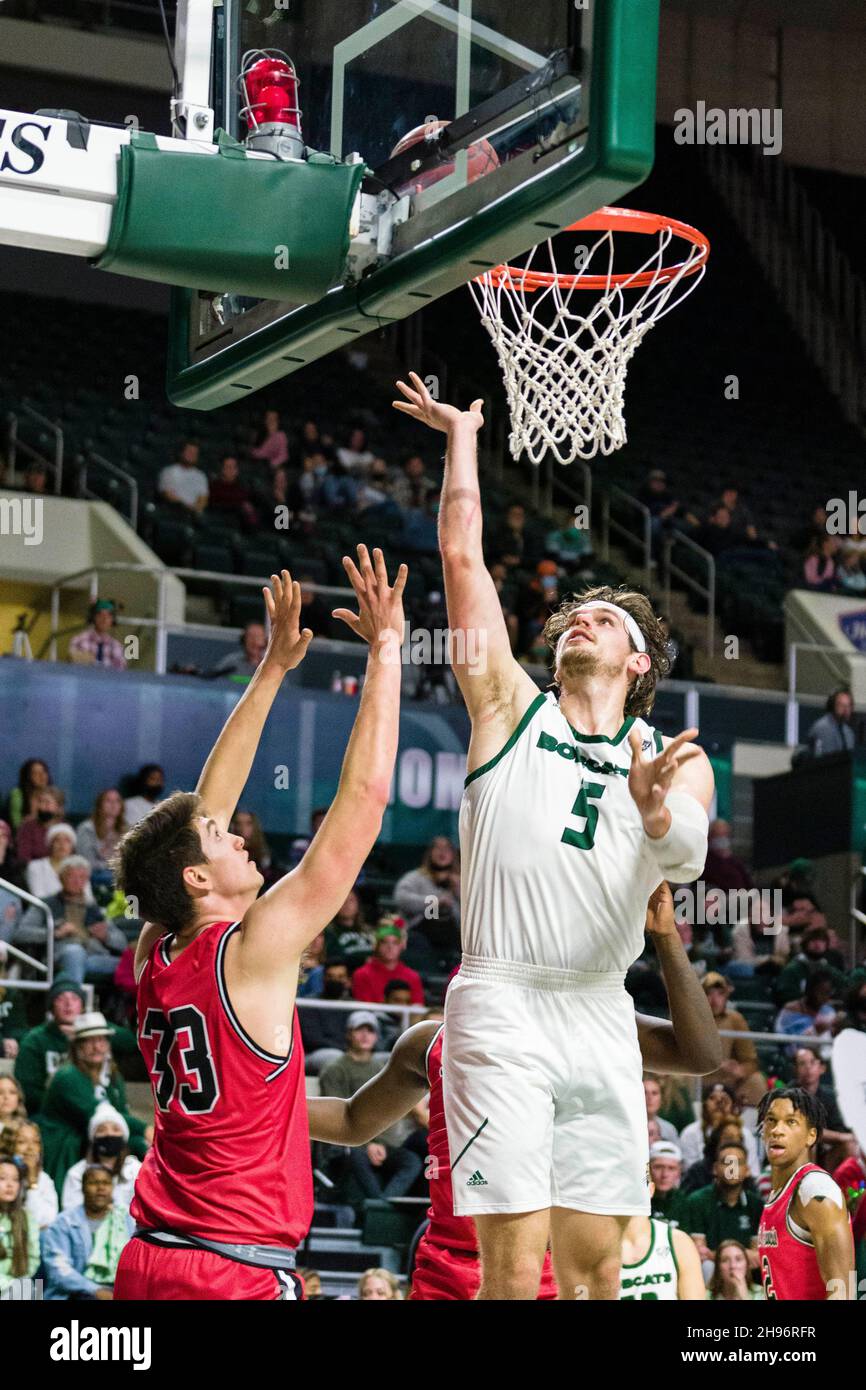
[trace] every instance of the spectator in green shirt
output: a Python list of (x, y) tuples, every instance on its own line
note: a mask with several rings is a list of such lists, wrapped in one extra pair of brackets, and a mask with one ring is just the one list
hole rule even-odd
[(49, 1018), (43, 1023), (25, 1033), (20, 1042), (15, 1064), (15, 1076), (23, 1088), (28, 1113), (32, 1118), (41, 1111), (48, 1083), (67, 1053), (75, 1019), (82, 1013), (85, 1001), (84, 991), (76, 981), (61, 975), (56, 978), (48, 993)]
[(822, 925), (811, 925), (803, 932), (800, 950), (781, 971), (777, 978), (774, 989), (774, 998), (779, 1007), (803, 997), (810, 978), (819, 968), (830, 973), (833, 981), (835, 995), (843, 994), (846, 981), (844, 973), (839, 969), (835, 952), (830, 954), (830, 937), (828, 929)]
[(684, 1224), (693, 1237), (705, 1266), (705, 1275), (708, 1279), (712, 1276), (716, 1252), (724, 1239), (736, 1240), (749, 1249), (750, 1267), (757, 1265), (757, 1250), (753, 1247), (756, 1240), (763, 1204), (760, 1197), (746, 1182), (750, 1175), (745, 1146), (733, 1141), (719, 1146), (714, 1167), (714, 1182), (688, 1196)]
[(650, 1177), (655, 1188), (651, 1200), (651, 1216), (666, 1221), (673, 1226), (684, 1225), (687, 1198), (679, 1190), (682, 1173), (682, 1156), (678, 1144), (665, 1140), (659, 1140), (651, 1144), (649, 1152)]
[(69, 1044), (70, 1062), (56, 1070), (46, 1092), (40, 1123), (45, 1149), (45, 1167), (60, 1193), (67, 1173), (86, 1152), (89, 1121), (100, 1102), (107, 1100), (122, 1116), (130, 1130), (129, 1149), (136, 1157), (144, 1159), (148, 1146), (144, 1123), (129, 1113), (124, 1083), (113, 1062), (110, 1039), (114, 1032), (100, 1012), (83, 1013), (75, 1020), (73, 1036)]

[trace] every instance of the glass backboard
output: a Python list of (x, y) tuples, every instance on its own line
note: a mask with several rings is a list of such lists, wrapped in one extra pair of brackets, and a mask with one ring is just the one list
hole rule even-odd
[(239, 75), (246, 55), (255, 49), (280, 50), (292, 60), (300, 80), (301, 127), (306, 147), (344, 159), (358, 155), (369, 169), (363, 187), (362, 235), (352, 248), (344, 279), (313, 305), (251, 300), (222, 285), (211, 292), (175, 290), (168, 391), (175, 402), (205, 408), (231, 402), (363, 334), (407, 315), (491, 266), (516, 255), (604, 203), (613, 201), (645, 178), (652, 164), (659, 0), (338, 0), (222, 0), (212, 10), (211, 97), (217, 125), (241, 141), (248, 134)]

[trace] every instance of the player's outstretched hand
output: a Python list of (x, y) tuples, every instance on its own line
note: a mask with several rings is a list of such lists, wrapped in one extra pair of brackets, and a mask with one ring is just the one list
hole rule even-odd
[(649, 758), (643, 756), (640, 734), (633, 727), (627, 738), (632, 751), (632, 761), (628, 779), (628, 788), (639, 811), (647, 834), (654, 839), (664, 835), (669, 827), (669, 815), (665, 809), (665, 800), (680, 761), (690, 752), (681, 753), (683, 746), (697, 737), (698, 728), (690, 728), (677, 735), (657, 756)]
[(357, 614), (342, 608), (333, 610), (332, 616), (344, 622), (373, 648), (378, 648), (383, 660), (398, 660), (403, 637), (404, 618), (402, 597), (408, 574), (407, 566), (403, 563), (399, 566), (394, 585), (390, 585), (382, 551), (374, 548), (372, 563), (366, 545), (358, 544), (358, 567), (349, 556), (343, 556), (343, 566), (358, 599), (359, 610)]
[(409, 372), (411, 386), (399, 380), (396, 385), (406, 399), (393, 401), (394, 408), (418, 420), (431, 428), (447, 434), (459, 424), (466, 423), (478, 431), (484, 426), (482, 399), (475, 400), (466, 413), (449, 404), (434, 400), (418, 373)]
[(264, 599), (271, 626), (271, 633), (263, 664), (272, 661), (285, 672), (298, 666), (305, 656), (313, 634), (310, 629), (299, 630), (301, 606), (301, 594), (299, 582), (292, 580), (289, 571), (283, 570), (280, 575), (271, 575), (271, 585), (263, 589)]
[(648, 934), (655, 937), (668, 936), (676, 933), (676, 929), (672, 891), (667, 881), (663, 880), (649, 898), (647, 906), (645, 929)]

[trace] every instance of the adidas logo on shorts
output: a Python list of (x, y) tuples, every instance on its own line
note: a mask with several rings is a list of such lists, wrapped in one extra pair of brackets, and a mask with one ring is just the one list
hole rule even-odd
[(471, 1187), (475, 1187), (484, 1185), (488, 1185), (487, 1180), (481, 1175), (480, 1171), (476, 1170), (467, 1182), (466, 1185)]

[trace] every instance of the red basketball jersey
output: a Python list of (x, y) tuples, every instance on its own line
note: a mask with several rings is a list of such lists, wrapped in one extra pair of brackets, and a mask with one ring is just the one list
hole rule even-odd
[(242, 924), (225, 922), (206, 927), (173, 961), (169, 956), (170, 935), (157, 941), (138, 983), (139, 1044), (150, 1074), (155, 1100), (155, 1140), (136, 1181), (131, 1211), (139, 1225), (229, 1242), (296, 1247), (307, 1232), (312, 1218), (313, 1200), (303, 1050), (296, 1011), (289, 1057), (268, 1053), (247, 1035), (234, 1013), (225, 983), (225, 949)]
[(801, 1182), (809, 1172), (825, 1172), (818, 1164), (806, 1163), (796, 1171), (777, 1195), (767, 1201), (760, 1220), (758, 1238), (762, 1282), (767, 1300), (791, 1300), (822, 1301), (827, 1299), (826, 1285), (820, 1271), (814, 1246), (793, 1233), (789, 1224), (789, 1210)]
[(428, 1214), (430, 1223), (426, 1234), (429, 1240), (455, 1250), (477, 1251), (478, 1241), (474, 1224), (471, 1218), (454, 1215), (453, 1209), (453, 1194), (442, 1082), (442, 1055), (444, 1040), (444, 1024), (436, 1034), (427, 1054), (427, 1075), (429, 1088), (428, 1172), (431, 1202)]

